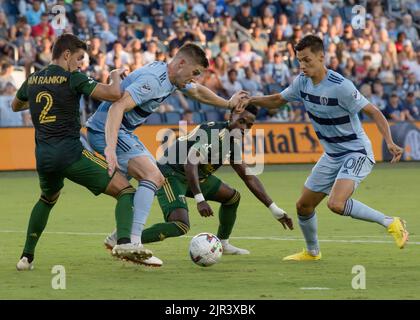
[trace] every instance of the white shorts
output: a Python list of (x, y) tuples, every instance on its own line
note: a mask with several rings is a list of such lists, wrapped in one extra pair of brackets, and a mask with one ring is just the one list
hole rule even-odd
[[(118, 163), (122, 172), (130, 179), (128, 175), (128, 163), (130, 159), (135, 158), (141, 156), (146, 156), (150, 158), (153, 163), (156, 163), (156, 160), (144, 145), (135, 134), (123, 130), (119, 130), (118, 137), (116, 152), (117, 153)], [(94, 150), (100, 154), (104, 155), (104, 150), (106, 146), (105, 133), (99, 132), (88, 128), (87, 138), (89, 143)]]
[(337, 179), (349, 179), (355, 181), (355, 190), (361, 181), (367, 177), (372, 170), (374, 163), (365, 154), (359, 153), (351, 153), (341, 157), (335, 158), (331, 157), (326, 154), (324, 154), (313, 168), (311, 174), (307, 179), (305, 183), (305, 187), (314, 192), (321, 192), (327, 194), (329, 194), (334, 184)]

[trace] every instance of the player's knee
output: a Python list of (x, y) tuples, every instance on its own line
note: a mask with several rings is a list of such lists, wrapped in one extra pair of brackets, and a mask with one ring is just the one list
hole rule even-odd
[(48, 195), (42, 194), (40, 197), (40, 201), (41, 201), (47, 204), (47, 205), (54, 206), (58, 200), (59, 196), (60, 196), (60, 192), (57, 193), (53, 195)]
[(241, 198), (241, 194), (236, 190), (234, 190), (235, 192), (233, 196), (226, 202), (223, 203), (224, 206), (231, 206), (233, 205), (238, 206)]
[(144, 179), (147, 180), (151, 181), (156, 185), (157, 189), (158, 189), (164, 185), (165, 179), (161, 172), (158, 170), (155, 171), (147, 174)]
[(330, 198), (327, 203), (328, 208), (335, 213), (340, 214), (344, 213), (343, 212), (345, 203), (341, 201), (331, 198)]
[(311, 205), (310, 204), (305, 202), (301, 200), (300, 200), (296, 202), (296, 209), (298, 214), (303, 215), (307, 215), (312, 214), (315, 208)]

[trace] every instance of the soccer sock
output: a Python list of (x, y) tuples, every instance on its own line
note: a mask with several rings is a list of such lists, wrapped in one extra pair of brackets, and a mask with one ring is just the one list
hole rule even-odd
[(307, 248), (310, 252), (311, 254), (316, 255), (319, 253), (319, 247), (317, 233), (317, 218), (315, 210), (311, 215), (307, 216), (303, 216), (298, 213), (298, 216), (299, 224), (305, 239)]
[(228, 239), (231, 234), (234, 225), (236, 220), (237, 214), (237, 209), (239, 205), (240, 199), (240, 193), (236, 191), (234, 195), (228, 202), (224, 203), (220, 206), (219, 213), (219, 226), (217, 236), (220, 240)]
[(131, 230), (133, 219), (133, 201), (135, 189), (131, 187), (128, 187), (123, 190), (120, 193), (117, 197), (117, 203), (115, 209), (115, 213), (117, 233), (117, 243), (119, 244), (126, 243), (130, 242), (130, 238)]
[(32, 210), (28, 226), (26, 240), (22, 256), (26, 256), (29, 262), (32, 262), (36, 246), (39, 239), (47, 223), (49, 216), (51, 210), (55, 204), (57, 200), (53, 201), (48, 201), (45, 197), (41, 196), (40, 200), (36, 203)]
[(131, 242), (136, 243), (141, 243), (141, 235), (145, 224), (149, 215), (150, 211), (156, 192), (158, 188), (152, 181), (148, 180), (141, 180), (139, 186), (134, 197), (134, 214), (132, 227), (131, 232)]
[(380, 212), (376, 210), (371, 208), (364, 204), (356, 200), (352, 199), (348, 199), (346, 202), (343, 214), (343, 216), (351, 216), (352, 218), (371, 222), (375, 222), (387, 228), (391, 222), (392, 224), (393, 218), (388, 216), (387, 216)]
[(152, 242), (163, 241), (165, 238), (176, 237), (186, 234), (189, 230), (189, 226), (181, 222), (177, 221), (172, 222), (160, 223), (152, 225), (152, 226), (144, 230), (143, 231), (141, 237), (142, 243), (148, 243)]

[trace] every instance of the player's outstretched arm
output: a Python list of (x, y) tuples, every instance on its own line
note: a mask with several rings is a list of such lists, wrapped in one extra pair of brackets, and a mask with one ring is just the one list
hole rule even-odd
[(363, 111), (371, 117), (376, 124), (384, 139), (387, 145), (389, 151), (393, 156), (391, 163), (399, 162), (403, 153), (403, 149), (394, 143), (393, 139), (391, 134), (389, 125), (386, 119), (380, 110), (375, 106), (370, 103), (364, 107)]
[(263, 96), (254, 96), (249, 99), (248, 104), (250, 104), (270, 109), (277, 109), (284, 105), (289, 101), (285, 100), (280, 93), (276, 94)]
[(267, 207), (269, 208), (272, 213), (274, 218), (280, 222), (281, 222), (284, 228), (287, 229), (293, 230), (293, 224), (292, 220), (286, 213), (283, 209), (279, 208), (266, 192), (264, 187), (260, 180), (254, 175), (250, 175), (246, 174), (247, 170), (247, 166), (243, 163), (238, 164), (236, 163), (231, 163), (231, 165), (236, 172), (245, 183), (250, 191)]
[(98, 83), (95, 88), (91, 94), (92, 97), (98, 100), (103, 100), (112, 102), (116, 101), (121, 98), (121, 91), (120, 84), (121, 86), (121, 81), (124, 77), (127, 69), (115, 69), (110, 72), (110, 78), (111, 80), (109, 84)]
[(188, 185), (191, 191), (192, 192), (197, 203), (197, 209), (202, 217), (206, 217), (213, 216), (213, 212), (211, 208), (205, 199), (201, 191), (199, 180), (198, 167), (201, 156), (200, 152), (193, 148), (191, 148), (188, 155), (187, 159), (187, 163), (184, 165), (184, 169), (187, 180)]
[(108, 172), (111, 177), (116, 168), (118, 168), (118, 163), (116, 153), (116, 148), (118, 137), (118, 131), (119, 131), (124, 113), (130, 111), (137, 105), (133, 99), (130, 94), (126, 91), (120, 99), (113, 103), (108, 112), (105, 127), (106, 147), (104, 151), (105, 156), (108, 163)]
[(17, 112), (25, 110), (29, 108), (29, 104), (28, 101), (22, 101), (15, 96), (11, 103), (12, 109), (15, 112)]
[(228, 100), (221, 97), (216, 94), (211, 90), (204, 86), (198, 83), (194, 82), (189, 85), (185, 91), (188, 96), (200, 102), (222, 108), (228, 109), (235, 108), (237, 112), (242, 112), (245, 104), (244, 98), (248, 97), (248, 93), (244, 91), (240, 91), (236, 93)]

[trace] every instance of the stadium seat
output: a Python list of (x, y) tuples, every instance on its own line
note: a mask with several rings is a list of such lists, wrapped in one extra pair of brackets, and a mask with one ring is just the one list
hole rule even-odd
[(209, 111), (205, 112), (206, 121), (211, 121), (215, 122), (220, 121), (222, 117), (220, 113), (221, 112), (215, 111)]
[(203, 112), (211, 111), (215, 111), (216, 109), (217, 108), (212, 105), (202, 103), (198, 104), (200, 105), (200, 110)]
[(194, 112), (195, 111), (199, 111), (200, 107), (199, 106), (199, 102), (196, 102), (198, 101), (192, 99), (185, 96), (185, 98), (189, 106), (189, 109)]
[(153, 113), (147, 118), (146, 123), (149, 124), (161, 124), (163, 123), (162, 119), (161, 114), (157, 113)]
[(198, 112), (193, 112), (193, 122), (197, 124), (199, 124), (203, 122), (204, 121), (203, 117), (204, 118), (202, 113)]
[(166, 121), (166, 123), (171, 124), (178, 124), (181, 119), (181, 117), (180, 113), (176, 112), (167, 112), (169, 113), (165, 113)]

